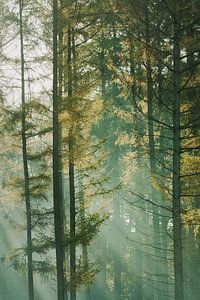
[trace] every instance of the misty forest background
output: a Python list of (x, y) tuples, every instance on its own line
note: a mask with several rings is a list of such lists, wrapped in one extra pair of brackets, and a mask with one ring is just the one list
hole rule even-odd
[(0, 148), (0, 258), (0, 300), (159, 300), (198, 300), (200, 296), (200, 88), (200, 0), (40, 0), (0, 0)]

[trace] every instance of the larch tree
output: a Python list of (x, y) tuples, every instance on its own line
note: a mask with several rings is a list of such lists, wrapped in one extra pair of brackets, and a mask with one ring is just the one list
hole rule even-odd
[[(0, 25), (1, 46), (0, 108), (2, 112), (2, 146), (0, 150), (1, 158), (5, 160), (1, 165), (1, 203), (4, 202), (2, 228), (7, 221), (16, 230), (20, 228), (26, 233), (27, 241), (25, 247), (22, 240), (1, 259), (17, 270), (28, 271), (29, 299), (45, 299), (51, 295), (45, 288), (56, 284), (56, 295), (58, 300), (95, 299), (116, 300), (169, 299), (183, 300), (197, 299), (199, 294), (199, 214), (199, 160), (199, 129), (200, 125), (199, 112), (199, 1), (162, 1), (120, 0), (88, 1), (30, 1), (12, 1), (7, 3), (0, 2), (4, 23)], [(47, 281), (40, 283), (41, 295), (38, 290), (38, 274)], [(15, 216), (6, 208), (13, 205)], [(4, 296), (6, 286), (0, 290)], [(12, 51), (16, 47), (16, 56)], [(20, 152), (22, 145), (23, 157)], [(13, 294), (9, 291), (8, 298)]]
[(59, 119), (58, 121), (59, 114), (58, 75), (58, 10), (58, 1), (54, 0), (53, 3), (53, 193), (54, 213), (55, 235), (56, 259), (57, 281), (57, 296), (58, 300), (65, 300), (65, 289), (64, 266), (64, 253), (63, 234), (62, 210), (61, 179), (61, 170), (59, 154), (59, 142), (60, 144), (59, 135)]
[(27, 111), (26, 113), (25, 90), (25, 66), (24, 47), (23, 24), (23, 1), (19, 0), (19, 4), (20, 26), (20, 46), (21, 58), (20, 56), (21, 62), (21, 101), (22, 113), (21, 118), (22, 130), (21, 128), (22, 134), (22, 145), (23, 159), (24, 181), (24, 194), (26, 207), (27, 235), (27, 246), (28, 268), (28, 278), (29, 298), (30, 300), (34, 300), (34, 296), (33, 275), (33, 261), (32, 256), (33, 252), (32, 241), (32, 221), (30, 195), (29, 175), (28, 164), (27, 154), (26, 131), (26, 117)]
[(174, 13), (173, 20), (174, 24), (173, 47), (173, 81), (174, 85), (173, 110), (173, 187), (172, 185), (173, 193), (173, 205), (172, 209), (173, 223), (173, 229), (174, 251), (174, 262), (175, 284), (175, 299), (178, 300), (184, 299), (183, 282), (183, 272), (182, 249), (182, 239), (181, 204), (181, 193), (180, 170), (180, 165), (181, 161), (180, 154), (180, 103), (181, 100), (180, 95), (180, 39), (181, 17), (181, 9), (182, 11), (181, 3), (177, 3), (175, 0), (174, 5)]

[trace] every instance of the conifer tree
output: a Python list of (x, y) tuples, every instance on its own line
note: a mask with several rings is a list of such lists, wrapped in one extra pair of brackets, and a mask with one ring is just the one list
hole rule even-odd
[(57, 296), (58, 300), (65, 300), (65, 291), (64, 268), (64, 254), (63, 233), (61, 197), (61, 188), (60, 190), (61, 182), (61, 176), (59, 152), (59, 126), (58, 115), (59, 111), (58, 88), (58, 40), (58, 1), (56, 0), (53, 3), (53, 190), (54, 212), (55, 236), (56, 258), (57, 280)]
[(23, 23), (22, 15), (23, 11), (23, 4), (21, 0), (19, 0), (20, 27), (20, 39), (21, 61), (21, 100), (22, 114), (21, 118), (22, 126), (22, 144), (23, 158), (24, 180), (24, 194), (26, 207), (27, 233), (27, 246), (28, 268), (28, 277), (29, 299), (34, 300), (33, 274), (33, 266), (32, 255), (33, 251), (32, 246), (32, 221), (30, 197), (29, 173), (28, 166), (27, 154), (26, 133), (26, 114), (25, 91), (25, 60), (24, 56)]

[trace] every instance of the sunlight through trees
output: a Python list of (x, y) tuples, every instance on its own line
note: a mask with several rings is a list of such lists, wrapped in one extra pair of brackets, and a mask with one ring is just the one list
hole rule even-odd
[(199, 300), (200, 260), (199, 248), (200, 220), (200, 102), (199, 98), (200, 84), (199, 68), (200, 60), (199, 40), (200, 26), (200, 2), (196, 0), (187, 1), (183, 0), (101, 0), (40, 0), (0, 0), (0, 55), (1, 165), (0, 196), (1, 267), (0, 300), (123, 300)]

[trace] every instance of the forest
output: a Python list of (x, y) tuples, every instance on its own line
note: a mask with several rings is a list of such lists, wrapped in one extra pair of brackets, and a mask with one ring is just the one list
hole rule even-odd
[(0, 300), (193, 300), (200, 300), (200, 93), (200, 0), (36, 0), (0, 0), (0, 158)]

